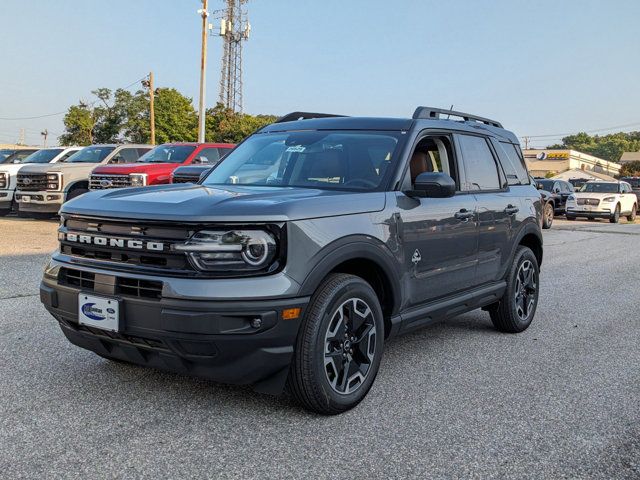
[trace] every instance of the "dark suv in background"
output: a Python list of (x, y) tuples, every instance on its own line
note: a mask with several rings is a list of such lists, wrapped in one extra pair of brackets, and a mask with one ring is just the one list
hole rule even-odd
[(201, 375), (223, 382), (252, 385), (257, 391), (279, 393), (287, 383), (294, 397), (308, 409), (325, 414), (338, 414), (356, 405), (368, 392), (378, 371), (386, 339), (479, 308), (486, 310), (498, 331), (513, 333), (525, 330), (534, 319), (539, 293), (539, 268), (542, 261), (541, 197), (530, 181), (517, 138), (495, 121), (464, 113), (419, 106), (411, 118), (356, 118), (295, 112), (260, 130), (244, 141), (197, 184), (181, 184), (91, 192), (62, 205), (59, 233), (60, 247), (46, 268), (41, 286), (41, 299), (71, 342), (110, 359)]

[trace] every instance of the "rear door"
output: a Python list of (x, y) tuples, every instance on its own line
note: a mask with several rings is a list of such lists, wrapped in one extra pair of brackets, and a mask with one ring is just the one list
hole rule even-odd
[(474, 195), (477, 203), (478, 220), (478, 258), (477, 273), (473, 283), (477, 286), (498, 280), (503, 266), (508, 260), (510, 253), (511, 224), (516, 214), (519, 210), (519, 199), (510, 194), (505, 176), (498, 163), (487, 137), (481, 135), (465, 134), (459, 133), (455, 137), (464, 165), (466, 182), (461, 189)]

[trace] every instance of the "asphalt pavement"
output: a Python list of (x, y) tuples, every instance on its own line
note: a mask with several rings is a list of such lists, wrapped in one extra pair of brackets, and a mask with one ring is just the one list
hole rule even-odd
[(38, 284), (47, 256), (56, 246), (56, 222), (0, 218), (0, 478), (343, 478), (572, 478), (640, 479), (640, 326), (638, 300), (640, 293), (640, 225), (558, 221), (545, 234), (545, 258), (542, 269), (540, 306), (531, 328), (519, 335), (496, 333), (485, 312), (477, 311), (388, 342), (377, 381), (367, 397), (356, 409), (336, 417), (319, 417), (301, 409), (289, 398), (255, 394), (249, 389), (216, 384), (208, 381), (107, 361), (66, 341), (56, 323), (39, 303)]

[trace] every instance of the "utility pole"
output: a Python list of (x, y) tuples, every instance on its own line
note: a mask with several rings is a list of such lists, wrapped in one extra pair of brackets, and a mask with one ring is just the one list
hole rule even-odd
[(524, 136), (526, 137), (523, 137), (525, 144), (525, 150), (528, 150), (529, 148), (529, 142), (530, 138), (528, 136)]
[(201, 0), (204, 7), (197, 12), (201, 14), (202, 20), (202, 25), (201, 40), (202, 44), (201, 53), (200, 80), (199, 103), (198, 132), (198, 142), (205, 142), (205, 96), (206, 68), (207, 46), (207, 36), (208, 25), (207, 18), (209, 14), (207, 9), (208, 7), (208, 0)]
[(149, 93), (150, 99), (149, 97), (150, 105), (150, 130), (151, 144), (154, 145), (156, 144), (155, 137), (155, 122), (154, 101), (154, 97), (155, 93), (154, 86), (154, 79), (153, 72), (150, 72), (149, 77)]
[(44, 138), (43, 143), (43, 147), (46, 147), (47, 138), (48, 134), (48, 130), (46, 129), (42, 131), (41, 134), (43, 137)]

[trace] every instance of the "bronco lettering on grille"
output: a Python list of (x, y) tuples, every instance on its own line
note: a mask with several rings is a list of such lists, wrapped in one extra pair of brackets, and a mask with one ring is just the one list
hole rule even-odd
[(59, 232), (59, 240), (77, 243), (128, 249), (155, 251), (163, 252), (165, 248), (165, 244), (161, 242), (144, 241), (131, 239), (113, 238), (82, 234)]

